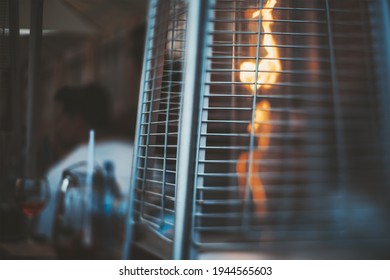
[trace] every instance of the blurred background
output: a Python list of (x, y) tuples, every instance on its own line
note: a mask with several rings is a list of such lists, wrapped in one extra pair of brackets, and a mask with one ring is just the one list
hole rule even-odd
[[(45, 0), (43, 4), (43, 22), (42, 53), (39, 91), (37, 104), (42, 108), (38, 133), (39, 143), (43, 144), (49, 137), (55, 123), (50, 121), (53, 114), (53, 96), (55, 91), (63, 85), (78, 85), (95, 82), (105, 86), (112, 98), (112, 126), (113, 132), (124, 137), (132, 138), (136, 113), (143, 53), (145, 17), (147, 1), (103, 1), (89, 0), (85, 1), (59, 0), (49, 1)], [(20, 90), (22, 98), (21, 107), (26, 106), (27, 94), (28, 58), (30, 15), (30, 0), (21, 0), (19, 4), (20, 14), (20, 53), (21, 77)], [(42, 161), (39, 168), (41, 172), (55, 159), (46, 146), (44, 152), (48, 155), (38, 158)], [(21, 114), (28, 110), (20, 110)], [(25, 115), (20, 120), (25, 121)]]
[[(50, 0), (38, 1), (22, 0), (18, 1), (0, 0), (0, 7), (0, 181), (0, 240), (19, 240), (24, 238), (26, 234), (24, 217), (13, 203), (13, 198), (16, 178), (25, 176), (27, 159), (33, 161), (27, 165), (33, 166), (33, 176), (42, 177), (47, 173), (50, 167), (76, 146), (59, 146), (54, 139), (56, 130), (54, 96), (57, 90), (64, 86), (78, 86), (94, 83), (103, 87), (110, 97), (111, 105), (108, 128), (110, 136), (131, 143), (133, 140), (138, 101), (138, 93), (142, 67), (147, 1), (127, 0)], [(43, 35), (40, 39), (40, 27)]]

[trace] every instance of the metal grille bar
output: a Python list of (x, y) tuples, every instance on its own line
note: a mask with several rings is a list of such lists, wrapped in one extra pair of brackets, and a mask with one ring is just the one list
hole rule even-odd
[(162, 236), (168, 240), (173, 241), (174, 215), (174, 205), (176, 198), (178, 160), (177, 162), (178, 142), (183, 84), (182, 72), (184, 63), (184, 56), (186, 37), (187, 7), (186, 0), (157, 1), (150, 2), (150, 9), (147, 42), (145, 53), (144, 73), (141, 91), (141, 102), (139, 106), (139, 121), (137, 137), (133, 186), (135, 198), (134, 203), (135, 223), (143, 225)]
[(333, 257), (350, 257), (355, 247), (382, 255), (390, 246), (390, 226), (386, 218), (389, 213), (388, 156), (385, 106), (380, 100), (387, 100), (381, 92), (383, 73), (378, 74), (378, 48), (371, 24), (373, 3), (380, 0), (209, 0), (195, 1), (173, 0), (166, 1), (152, 0), (151, 4), (141, 96), (133, 180), (135, 224), (143, 226), (171, 248), (166, 258), (199, 258), (201, 253), (231, 250), (261, 253), (266, 251), (281, 252), (287, 256), (303, 246), (315, 245), (314, 258), (326, 251)]
[[(385, 200), (377, 197), (378, 193), (387, 193), (388, 187), (384, 182), (386, 168), (382, 164), (384, 156), (379, 146), (380, 140), (378, 126), (380, 118), (376, 78), (372, 73), (374, 68), (369, 9), (371, 1), (333, 1), (329, 0), (303, 1), (255, 1), (227, 1), (217, 0), (213, 2), (210, 28), (205, 35), (208, 40), (204, 63), (208, 66), (204, 74), (205, 80), (198, 131), (197, 165), (195, 185), (194, 230), (195, 244), (199, 251), (226, 248), (246, 248), (245, 243), (257, 248), (266, 243), (290, 242), (314, 240), (326, 242), (333, 241), (385, 238), (388, 230), (377, 231), (361, 228), (357, 225), (362, 222), (376, 228), (384, 226)], [(281, 64), (280, 69), (266, 68), (240, 69), (242, 62), (251, 61), (256, 65), (275, 61)], [(268, 10), (274, 15), (273, 19), (247, 16), (256, 12), (260, 13)], [(277, 79), (266, 82), (260, 80), (265, 75), (277, 75)], [(240, 77), (244, 72), (254, 76), (251, 81), (243, 81)], [(256, 197), (256, 187), (264, 189), (265, 195)], [(272, 9), (268, 5), (272, 2), (278, 2)], [(261, 109), (260, 104), (270, 104)], [(347, 222), (348, 214), (353, 218)]]
[(6, 76), (10, 74), (10, 50), (9, 46), (10, 42), (9, 37), (9, 5), (8, 0), (2, 0), (0, 3), (0, 131), (6, 130), (10, 130), (11, 119), (10, 116), (11, 103), (9, 91), (10, 90), (9, 85), (10, 87), (9, 79), (11, 78)]

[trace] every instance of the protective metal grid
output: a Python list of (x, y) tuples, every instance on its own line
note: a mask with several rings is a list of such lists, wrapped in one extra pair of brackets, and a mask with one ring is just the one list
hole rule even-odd
[(135, 196), (135, 221), (141, 223), (169, 239), (173, 239), (174, 213), (174, 207), (176, 192), (176, 176), (178, 164), (177, 160), (180, 116), (182, 100), (183, 81), (182, 74), (184, 55), (187, 14), (187, 6), (186, 1), (180, 0), (160, 1), (156, 0), (150, 2), (149, 33), (152, 37), (146, 39), (148, 46), (146, 50), (146, 62), (144, 72), (142, 99), (140, 129), (138, 133), (139, 141), (136, 158), (137, 166)]
[[(384, 141), (381, 137), (381, 117), (378, 102), (379, 97), (374, 74), (369, 7), (371, 1), (361, 0), (332, 1), (328, 0), (239, 0), (235, 1), (215, 0), (213, 5), (212, 16), (209, 20), (206, 80), (201, 97), (201, 107), (196, 169), (193, 233), (195, 245), (199, 248), (255, 248), (265, 243), (292, 241), (378, 240), (384, 238), (388, 242), (389, 224), (384, 221), (388, 211), (389, 190), (386, 178), (388, 168), (385, 164)], [(243, 82), (240, 78), (242, 61), (252, 61), (257, 65), (264, 60), (280, 62), (280, 67), (246, 70), (255, 77), (253, 82)], [(247, 17), (266, 8), (267, 2), (277, 2), (272, 11), (271, 30), (264, 30), (265, 19)], [(256, 86), (264, 73), (277, 73), (278, 79)], [(271, 35), (276, 42), (271, 45), (263, 41), (266, 35)], [(263, 185), (264, 196), (252, 192)], [(267, 53), (267, 47), (277, 48), (278, 58), (272, 49), (268, 49), (273, 56)], [(258, 104), (266, 104), (257, 112)]]

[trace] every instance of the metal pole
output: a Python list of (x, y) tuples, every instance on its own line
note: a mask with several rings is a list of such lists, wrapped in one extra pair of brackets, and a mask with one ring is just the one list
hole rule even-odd
[[(383, 142), (385, 154), (384, 161), (386, 170), (387, 178), (390, 179), (389, 171), (390, 163), (390, 147), (389, 143), (390, 135), (390, 126), (389, 122), (390, 118), (390, 80), (388, 77), (390, 69), (390, 4), (389, 0), (380, 0), (376, 2), (376, 9), (374, 15), (376, 23), (376, 27), (380, 27), (375, 29), (374, 34), (375, 35), (374, 42), (379, 41), (381, 48), (382, 49), (376, 48), (377, 58), (376, 58), (379, 72), (376, 73), (379, 78), (379, 84), (381, 92), (381, 102), (383, 118), (382, 122), (383, 124)], [(388, 192), (390, 192), (390, 188), (386, 188)]]
[(329, 0), (326, 0), (325, 3), (326, 13), (327, 31), (328, 35), (329, 57), (332, 87), (333, 106), (335, 119), (334, 121), (334, 125), (336, 129), (337, 156), (338, 166), (338, 181), (339, 191), (343, 191), (347, 190), (349, 186), (348, 169), (348, 165), (345, 146), (345, 125), (344, 125), (342, 101), (340, 94), (340, 90), (338, 78), (337, 74), (337, 70), (334, 45), (333, 40), (333, 31), (331, 13), (331, 4)]
[(193, 209), (192, 204), (194, 197), (194, 170), (196, 140), (195, 134), (198, 126), (198, 109), (199, 99), (203, 77), (203, 54), (205, 50), (204, 42), (205, 42), (206, 28), (207, 0), (201, 0), (197, 1), (189, 1), (189, 9), (187, 27), (187, 36), (184, 75), (184, 80), (183, 103), (180, 128), (179, 141), (177, 187), (177, 192), (175, 204), (175, 227), (173, 249), (173, 259), (188, 259), (190, 255), (192, 218), (191, 217)]
[(10, 41), (10, 48), (11, 54), (10, 58), (11, 76), (12, 107), (12, 121), (13, 143), (13, 147), (18, 150), (20, 150), (21, 125), (21, 108), (20, 85), (20, 49), (19, 38), (20, 34), (19, 29), (19, 0), (14, 0), (9, 2), (9, 11)]
[(25, 178), (32, 178), (36, 176), (36, 163), (37, 165), (36, 157), (37, 131), (39, 123), (39, 110), (38, 106), (40, 91), (40, 73), (41, 53), (42, 31), (43, 5), (43, 0), (32, 0), (31, 5), (30, 36), (29, 49), (28, 84), (27, 91), (27, 123), (26, 146), (25, 171)]

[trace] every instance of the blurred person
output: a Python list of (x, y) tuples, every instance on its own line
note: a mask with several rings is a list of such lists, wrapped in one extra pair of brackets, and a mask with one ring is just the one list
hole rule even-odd
[(57, 146), (62, 152), (65, 155), (47, 171), (47, 177), (51, 192), (51, 198), (47, 206), (38, 217), (35, 233), (39, 237), (51, 240), (53, 236), (53, 226), (58, 203), (58, 198), (63, 172), (73, 165), (87, 160), (88, 156), (88, 146), (89, 132), (92, 128), (95, 132), (95, 162), (102, 166), (106, 160), (111, 160), (115, 167), (115, 176), (122, 196), (127, 196), (130, 183), (130, 178), (133, 148), (131, 141), (120, 140), (110, 135), (108, 128), (110, 124), (110, 100), (108, 94), (104, 88), (97, 84), (93, 83), (79, 87), (74, 87), (66, 86), (59, 89), (56, 93), (54, 98), (55, 104), (54, 123), (55, 121), (54, 139)]

